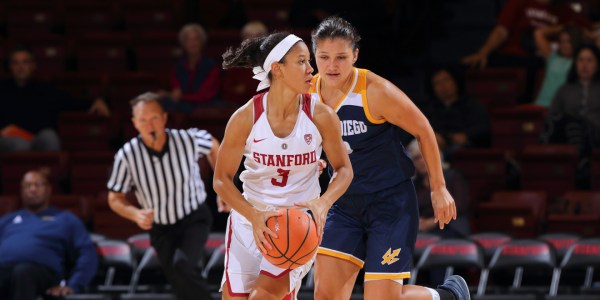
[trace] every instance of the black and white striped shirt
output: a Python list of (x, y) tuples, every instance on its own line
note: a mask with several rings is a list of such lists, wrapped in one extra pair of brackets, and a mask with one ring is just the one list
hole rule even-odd
[(199, 158), (209, 153), (212, 146), (212, 137), (206, 130), (191, 129), (166, 129), (167, 137), (165, 148), (162, 153), (158, 153), (144, 145), (139, 136), (132, 139), (121, 148), (115, 156), (114, 163), (110, 178), (107, 184), (108, 189), (114, 192), (125, 193), (129, 192), (131, 188), (135, 186), (135, 194), (142, 208), (154, 208), (154, 222), (160, 224), (173, 224), (195, 210), (205, 201), (206, 195), (205, 187), (200, 175)]

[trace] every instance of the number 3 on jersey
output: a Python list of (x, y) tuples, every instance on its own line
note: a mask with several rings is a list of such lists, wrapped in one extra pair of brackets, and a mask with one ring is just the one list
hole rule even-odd
[(275, 186), (283, 187), (286, 186), (290, 171), (291, 170), (277, 169), (278, 175), (279, 176), (281, 176), (281, 180), (279, 181), (276, 180), (276, 178), (272, 178), (271, 181), (271, 183)]

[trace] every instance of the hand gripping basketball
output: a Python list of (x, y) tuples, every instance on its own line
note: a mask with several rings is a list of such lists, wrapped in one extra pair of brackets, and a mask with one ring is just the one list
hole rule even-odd
[(286, 269), (294, 269), (307, 263), (314, 257), (319, 244), (319, 239), (315, 222), (309, 214), (302, 210), (293, 208), (286, 209), (282, 215), (272, 217), (267, 220), (267, 226), (278, 235), (277, 239), (266, 234), (266, 238), (273, 247), (264, 254), (266, 259), (274, 265)]

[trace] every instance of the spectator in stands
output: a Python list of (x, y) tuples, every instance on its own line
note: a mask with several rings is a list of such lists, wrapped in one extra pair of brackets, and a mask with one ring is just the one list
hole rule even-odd
[(533, 38), (533, 31), (537, 28), (574, 23), (586, 29), (591, 29), (591, 23), (582, 15), (578, 14), (567, 5), (551, 0), (508, 0), (500, 13), (496, 25), (481, 48), (475, 53), (465, 57), (462, 62), (469, 65), (484, 67), (489, 64), (493, 66), (519, 66), (528, 65), (535, 56), (535, 46)]
[(33, 300), (45, 294), (59, 297), (83, 291), (95, 274), (97, 266), (97, 258), (96, 249), (82, 222), (73, 214), (50, 205), (51, 189), (46, 175), (39, 171), (29, 171), (23, 176), (21, 195), (24, 208), (18, 211), (10, 213), (0, 218), (0, 299)]
[(560, 87), (555, 96), (550, 107), (545, 129), (541, 141), (548, 143), (564, 143), (577, 145), (580, 157), (578, 167), (581, 178), (577, 181), (579, 187), (587, 187), (589, 183), (588, 169), (589, 165), (589, 157), (592, 148), (600, 146), (600, 74), (598, 70), (600, 59), (600, 52), (594, 45), (584, 45), (577, 50), (574, 55), (574, 63), (569, 72), (566, 83)]
[(537, 71), (544, 65), (543, 59), (537, 55), (533, 35), (534, 29), (549, 26), (563, 25), (574, 23), (587, 30), (591, 29), (591, 23), (582, 15), (577, 13), (568, 5), (556, 0), (508, 0), (500, 13), (496, 25), (487, 38), (485, 42), (477, 52), (463, 58), (462, 62), (471, 66), (478, 66), (482, 68), (488, 65), (492, 67), (512, 67), (525, 68), (527, 71), (525, 97), (518, 100), (521, 102), (533, 102), (533, 88)]
[(34, 76), (36, 65), (33, 53), (27, 48), (20, 45), (11, 50), (7, 58), (7, 63), (12, 76), (6, 79), (0, 80), (0, 98), (5, 104), (0, 112), (0, 153), (29, 150), (60, 150), (60, 141), (57, 131), (57, 126), (59, 113), (64, 111), (83, 110), (89, 108), (89, 112), (105, 116), (110, 114), (107, 104), (100, 98), (96, 99), (90, 106), (88, 102), (76, 99), (62, 92), (47, 82), (35, 79)]
[(167, 111), (176, 111), (189, 113), (196, 108), (213, 104), (217, 97), (220, 80), (220, 66), (214, 59), (207, 56), (203, 53), (207, 40), (207, 33), (201, 25), (195, 23), (191, 23), (184, 26), (179, 33), (179, 41), (183, 49), (184, 54), (176, 63), (171, 73), (170, 81), (172, 90), (164, 100), (164, 106)]
[(490, 122), (488, 114), (485, 108), (479, 102), (464, 95), (460, 90), (457, 78), (452, 72), (447, 69), (442, 68), (433, 72), (431, 79), (431, 85), (433, 94), (432, 98), (422, 109), (434, 129), (438, 143), (447, 159), (451, 160), (452, 153), (463, 147), (485, 147), (490, 145)]
[[(558, 88), (566, 82), (568, 72), (572, 64), (573, 51), (578, 48), (581, 43), (582, 38), (581, 31), (575, 26), (569, 26), (558, 26), (544, 27), (536, 29), (534, 33), (535, 43), (539, 53), (545, 58), (546, 62), (544, 80), (537, 97), (535, 103), (545, 107), (549, 106)], [(556, 50), (552, 49), (551, 38), (558, 34), (558, 46)]]
[(254, 38), (263, 36), (267, 35), (268, 31), (267, 27), (263, 22), (259, 21), (251, 21), (247, 23), (246, 23), (242, 29), (241, 32), (241, 39), (244, 40), (250, 38)]
[(448, 227), (441, 231), (434, 221), (434, 216), (431, 204), (429, 182), (427, 167), (422, 157), (417, 140), (412, 140), (406, 148), (414, 163), (415, 167), (415, 175), (413, 179), (419, 203), (419, 232), (433, 233), (446, 238), (461, 238), (470, 235), (469, 214), (469, 192), (468, 185), (465, 178), (457, 171), (453, 169), (442, 159), (443, 172), (448, 190), (455, 200), (458, 215), (456, 220), (448, 224)]

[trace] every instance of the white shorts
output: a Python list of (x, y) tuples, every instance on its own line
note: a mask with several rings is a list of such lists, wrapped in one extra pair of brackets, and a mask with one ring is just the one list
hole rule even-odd
[(225, 269), (221, 285), (221, 289), (227, 280), (230, 288), (229, 293), (233, 296), (248, 296), (260, 273), (261, 274), (275, 278), (279, 278), (289, 272), (289, 292), (295, 291), (296, 294), (301, 285), (302, 279), (310, 270), (314, 261), (314, 256), (309, 263), (292, 270), (283, 269), (276, 266), (267, 261), (257, 247), (253, 235), (252, 226), (250, 222), (240, 214), (232, 210), (228, 219), (226, 233), (226, 240)]

